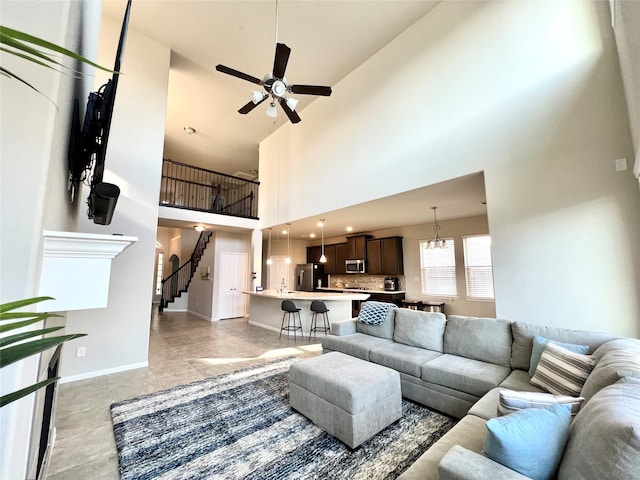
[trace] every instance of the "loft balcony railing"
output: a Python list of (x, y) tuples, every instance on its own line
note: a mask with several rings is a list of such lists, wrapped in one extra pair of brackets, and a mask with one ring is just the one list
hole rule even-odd
[(163, 164), (159, 204), (165, 206), (247, 218), (257, 219), (258, 207), (257, 203), (259, 182), (245, 179), (180, 163), (169, 159), (164, 159)]

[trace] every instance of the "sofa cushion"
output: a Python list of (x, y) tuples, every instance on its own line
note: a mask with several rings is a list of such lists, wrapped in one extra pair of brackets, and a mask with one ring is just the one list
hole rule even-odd
[(616, 384), (605, 387), (594, 395), (583, 407), (572, 423), (569, 440), (558, 473), (558, 479), (563, 480), (638, 479), (640, 475), (640, 379), (629, 377), (620, 380)]
[(448, 354), (444, 354), (422, 365), (421, 378), (425, 381), (477, 396), (481, 396), (496, 386), (510, 374), (509, 368), (468, 358)]
[(588, 376), (593, 369), (595, 361), (591, 356), (578, 354), (565, 349), (552, 343), (548, 343), (544, 349), (535, 373), (531, 379), (531, 383), (544, 389), (553, 394), (562, 395), (578, 396)]
[(463, 418), (450, 430), (444, 435), (411, 465), (397, 480), (413, 480), (438, 479), (438, 466), (441, 460), (453, 446), (459, 445), (477, 453), (481, 452), (485, 436), (486, 436), (485, 420), (477, 417), (467, 415)]
[[(386, 314), (384, 322), (378, 325), (372, 325), (364, 323), (361, 321), (356, 321), (356, 330), (357, 332), (381, 338), (384, 338), (392, 340), (395, 326), (395, 312), (398, 308), (390, 308)], [(372, 303), (370, 302), (365, 302), (361, 305), (363, 306), (367, 303)], [(374, 302), (378, 304), (383, 302)], [(394, 304), (386, 304), (390, 306)]]
[(386, 302), (368, 301), (362, 303), (360, 311), (359, 310), (358, 320), (363, 323), (369, 325), (381, 325), (387, 318), (389, 314), (393, 314), (392, 310), (398, 307), (394, 304)]
[(521, 369), (528, 370), (532, 353), (533, 336), (538, 335), (553, 340), (561, 342), (583, 345), (588, 345), (591, 353), (603, 343), (616, 338), (613, 336), (605, 333), (599, 332), (576, 330), (519, 322), (516, 321), (511, 324), (513, 339), (513, 343), (511, 353), (511, 367), (514, 369)]
[(438, 467), (438, 480), (487, 479), (514, 480), (530, 480), (529, 477), (522, 475), (515, 471), (491, 460), (483, 455), (473, 452), (459, 445), (454, 445), (443, 458)]
[(555, 405), (548, 408), (534, 408), (523, 410), (487, 421), (487, 434), (484, 444), (483, 452), (485, 456), (499, 463), (535, 480), (545, 480), (553, 478), (560, 462), (566, 442), (568, 438), (571, 415), (571, 408), (567, 405)]
[(392, 340), (377, 337), (360, 333), (356, 333), (351, 335), (341, 336), (328, 335), (322, 338), (322, 345), (323, 349), (340, 352), (365, 360), (370, 361), (369, 354), (371, 349), (392, 343)]
[(451, 315), (447, 321), (444, 337), (444, 352), (506, 367), (510, 366), (510, 360), (512, 340), (510, 322), (506, 320), (490, 318), (467, 317)]
[(441, 353), (397, 343), (392, 343), (372, 349), (369, 354), (370, 361), (419, 378), (421, 374), (421, 366), (425, 363), (441, 355)]
[(522, 392), (505, 389), (502, 389), (499, 394), (497, 412), (499, 416), (505, 415), (528, 408), (544, 408), (552, 405), (561, 404), (570, 404), (572, 418), (578, 413), (584, 400), (584, 397), (575, 397), (563, 395), (555, 395), (547, 393), (533, 392)]
[(426, 312), (402, 308), (395, 311), (395, 326), (393, 338), (395, 342), (443, 353), (446, 318), (443, 313), (433, 312)]
[(589, 345), (581, 345), (559, 342), (536, 335), (533, 336), (532, 353), (530, 360), (529, 375), (532, 378), (534, 374), (545, 346), (549, 343), (553, 343), (575, 353), (586, 354), (589, 352)]
[(640, 373), (640, 340), (628, 338), (629, 339), (618, 339), (607, 342), (598, 348), (593, 355), (597, 360), (596, 365), (584, 384), (581, 394), (588, 401), (593, 395), (606, 386), (614, 384), (621, 378), (628, 375), (632, 372)]
[(499, 386), (503, 388), (519, 391), (544, 392), (544, 390), (539, 387), (535, 386), (530, 383), (531, 378), (529, 377), (528, 372), (524, 370), (517, 369), (512, 371), (509, 375)]

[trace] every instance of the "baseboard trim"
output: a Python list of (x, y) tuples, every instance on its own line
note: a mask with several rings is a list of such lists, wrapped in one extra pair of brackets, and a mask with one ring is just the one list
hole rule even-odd
[(124, 366), (101, 370), (76, 375), (66, 376), (62, 377), (59, 381), (60, 384), (70, 383), (73, 382), (97, 377), (111, 374), (123, 372), (136, 369), (148, 367), (148, 361), (138, 363), (126, 365)]
[(210, 321), (214, 320), (211, 318), (206, 316), (192, 310), (188, 310), (188, 312), (196, 316), (206, 320)]
[[(249, 320), (248, 323), (255, 326), (279, 333), (282, 330), (279, 328), (270, 326), (260, 323), (259, 323)], [(287, 335), (291, 332), (284, 331), (283, 330), (283, 334)], [(293, 334), (290, 335), (293, 336)]]

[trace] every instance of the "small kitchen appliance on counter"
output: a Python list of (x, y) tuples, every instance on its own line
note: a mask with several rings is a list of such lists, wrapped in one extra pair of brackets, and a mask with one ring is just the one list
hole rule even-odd
[(399, 289), (399, 279), (396, 277), (386, 277), (384, 280), (384, 290), (387, 291), (398, 291)]

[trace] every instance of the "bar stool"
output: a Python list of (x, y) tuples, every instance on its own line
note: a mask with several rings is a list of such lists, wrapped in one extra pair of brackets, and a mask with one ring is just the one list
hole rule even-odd
[[(281, 304), (281, 308), (284, 312), (282, 321), (279, 339), (281, 338), (282, 332), (284, 330), (289, 331), (287, 332), (294, 331), (294, 341), (296, 338), (296, 331), (300, 330), (303, 337), (303, 333), (300, 316), (300, 308), (297, 308), (294, 302), (290, 300), (283, 300)], [(285, 327), (285, 316), (287, 319), (287, 324)], [(296, 321), (296, 314), (297, 316), (297, 324)], [(293, 325), (292, 322), (292, 315), (293, 317)]]
[[(314, 337), (316, 336), (316, 332), (319, 331), (326, 333), (327, 332), (331, 333), (331, 328), (327, 313), (329, 310), (326, 306), (324, 302), (317, 300), (313, 300), (310, 306), (310, 310), (312, 311), (311, 326), (309, 334), (309, 341), (311, 341), (311, 334), (313, 333)], [(317, 327), (317, 318), (318, 314), (322, 314), (323, 318), (323, 326)]]

